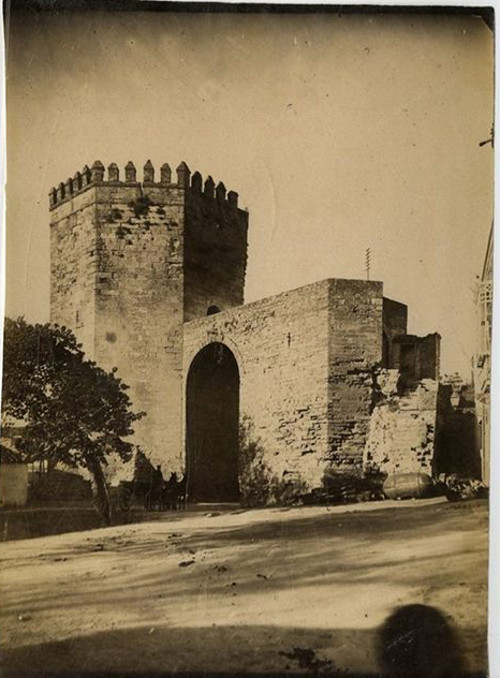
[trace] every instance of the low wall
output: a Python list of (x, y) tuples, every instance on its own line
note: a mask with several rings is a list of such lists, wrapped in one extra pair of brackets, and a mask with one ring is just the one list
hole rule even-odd
[(4, 506), (24, 506), (27, 501), (28, 475), (28, 469), (26, 464), (0, 464), (0, 503)]

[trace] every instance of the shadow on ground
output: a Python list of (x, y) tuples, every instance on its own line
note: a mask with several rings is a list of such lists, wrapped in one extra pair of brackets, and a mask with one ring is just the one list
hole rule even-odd
[[(413, 605), (400, 608), (378, 629), (302, 629), (267, 626), (228, 626), (187, 628), (147, 627), (102, 632), (51, 643), (22, 647), (3, 653), (4, 678), (50, 678), (127, 677), (226, 678), (266, 676), (270, 678), (302, 676), (313, 678), (362, 678), (486, 678), (486, 672), (471, 672), (465, 664), (457, 637), (440, 611), (426, 606)], [(354, 659), (349, 666), (345, 664), (349, 655)]]
[[(454, 569), (476, 563), (485, 546), (476, 536), (487, 523), (484, 501), (459, 504), (444, 504), (399, 510), (297, 517), (281, 520), (279, 512), (269, 520), (226, 528), (222, 516), (215, 517), (209, 527), (183, 532), (182, 521), (174, 524), (156, 523), (154, 532), (146, 538), (131, 533), (106, 538), (106, 533), (87, 538), (72, 548), (61, 547), (38, 554), (34, 559), (54, 560), (54, 568), (62, 567), (56, 563), (90, 556), (88, 571), (82, 566), (78, 576), (86, 578), (87, 586), (62, 593), (49, 577), (42, 583), (27, 581), (15, 597), (7, 595), (2, 604), (2, 618), (26, 607), (39, 612), (83, 606), (90, 603), (100, 610), (117, 609), (131, 602), (143, 602), (145, 613), (159, 596), (170, 601), (182, 600), (197, 590), (225, 591), (237, 592), (238, 596), (259, 593), (271, 595), (278, 590), (321, 586), (351, 586), (385, 583), (432, 587), (443, 585), (443, 576), (453, 575)], [(115, 573), (91, 570), (90, 563), (114, 554), (118, 565)], [(454, 533), (460, 534), (460, 560), (450, 560), (450, 550), (443, 540)], [(190, 566), (172, 573), (163, 559), (170, 554)], [(486, 589), (488, 573), (476, 570), (474, 586)], [(32, 558), (15, 564), (17, 570), (34, 564)], [(427, 573), (426, 564), (441, 562), (444, 566)], [(425, 536), (425, 546), (418, 550), (410, 545)], [(245, 565), (245, 574), (236, 564), (234, 557), (241, 558)], [(214, 561), (222, 564), (224, 572), (214, 570)], [(456, 585), (466, 585), (457, 575)], [(203, 558), (210, 552), (210, 566)], [(148, 567), (158, 561), (159, 567)], [(441, 554), (435, 551), (441, 545)]]
[[(60, 502), (53, 504), (46, 503), (21, 507), (0, 507), (0, 542), (35, 538), (102, 528), (103, 524), (102, 519), (94, 506), (88, 502)], [(125, 525), (165, 519), (165, 514), (158, 512), (148, 512), (138, 506), (131, 511), (124, 511), (116, 510), (114, 525)], [(169, 519), (180, 519), (181, 513), (174, 515), (170, 512)]]

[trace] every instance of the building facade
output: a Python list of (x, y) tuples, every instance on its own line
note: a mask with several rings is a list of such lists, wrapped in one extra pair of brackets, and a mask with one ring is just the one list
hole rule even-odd
[(477, 441), (481, 463), (481, 473), (483, 481), (488, 485), (490, 481), (490, 429), (491, 425), (490, 412), (491, 350), (493, 291), (493, 225), (490, 231), (482, 274), (478, 286), (476, 297), (476, 351), (473, 361), (473, 370), (477, 431)]

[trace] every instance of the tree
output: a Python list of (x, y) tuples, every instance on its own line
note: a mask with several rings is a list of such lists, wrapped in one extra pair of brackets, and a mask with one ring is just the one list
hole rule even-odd
[(106, 525), (112, 523), (112, 506), (103, 469), (110, 455), (117, 455), (124, 461), (130, 460), (135, 446), (126, 438), (133, 433), (133, 423), (142, 417), (145, 413), (133, 413), (127, 387), (116, 375), (116, 368), (108, 373), (86, 358), (75, 337), (69, 329), (57, 325), (41, 324), (31, 325), (21, 318), (14, 320), (6, 318), (4, 329), (4, 352), (2, 402), (2, 416), (22, 420), (25, 425), (17, 443), (27, 460), (61, 461), (68, 465), (87, 469), (93, 476), (100, 513)]

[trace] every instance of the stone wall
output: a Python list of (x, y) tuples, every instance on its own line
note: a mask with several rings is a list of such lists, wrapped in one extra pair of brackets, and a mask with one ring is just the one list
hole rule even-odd
[[(50, 191), (51, 225), (51, 321), (72, 328), (87, 354), (106, 370), (114, 369), (128, 386), (134, 409), (148, 415), (136, 424), (134, 441), (142, 447), (153, 463), (161, 463), (167, 468), (180, 467), (183, 462), (182, 326), (185, 318), (206, 314), (209, 305), (224, 308), (242, 303), (246, 262), (248, 214), (237, 207), (237, 195), (219, 183), (216, 188), (210, 176), (202, 190), (200, 174), (191, 174), (184, 162), (177, 168), (175, 182), (168, 164), (162, 165), (158, 178), (150, 161), (145, 164), (141, 183), (133, 163), (126, 165), (123, 181), (115, 164), (109, 165), (106, 179), (103, 164), (98, 161)], [(133, 472), (132, 466), (110, 464), (110, 471), (116, 480)]]
[(23, 506), (27, 503), (28, 485), (28, 468), (26, 464), (5, 463), (0, 465), (0, 505), (5, 506)]
[(203, 347), (213, 342), (222, 342), (232, 351), (237, 361), (240, 377), (240, 445), (241, 467), (245, 469), (240, 482), (245, 490), (247, 478), (260, 476), (259, 483), (268, 489), (268, 500), (279, 499), (279, 494), (286, 491), (287, 485), (297, 483), (316, 484), (327, 449), (327, 420), (328, 304), (329, 281), (324, 281), (185, 324), (184, 329), (184, 373), (186, 378), (193, 359)]
[(130, 394), (134, 407), (148, 415), (135, 424), (136, 441), (146, 452), (154, 464), (182, 456), (181, 430), (182, 422), (182, 345), (184, 197), (182, 189), (171, 187), (167, 190), (147, 186), (124, 190), (101, 189), (97, 206), (98, 240), (100, 252), (96, 283), (96, 309), (95, 352), (97, 363), (107, 368), (118, 367), (117, 373), (130, 387)]
[(328, 463), (334, 470), (357, 475), (362, 475), (363, 453), (373, 401), (373, 371), (380, 365), (382, 354), (382, 283), (373, 281), (331, 280), (329, 284), (329, 363), (328, 386)]
[(188, 321), (194, 318), (206, 316), (209, 308), (223, 310), (243, 304), (244, 288), (247, 257), (247, 245), (248, 213), (237, 208), (237, 194), (230, 191), (228, 200), (225, 199), (225, 187), (220, 183), (215, 190), (210, 176), (205, 183), (204, 191), (201, 190), (201, 175), (195, 173), (192, 178), (192, 187), (186, 196), (186, 209), (184, 277), (185, 293), (184, 320)]
[(65, 202), (50, 214), (50, 261), (51, 273), (50, 296), (50, 322), (70, 327), (75, 333), (89, 356), (94, 357), (95, 309), (95, 282), (98, 265), (97, 234), (95, 223), (96, 188), (89, 188), (86, 192), (69, 202)]
[(255, 494), (255, 486), (260, 485), (267, 501), (278, 501), (295, 492), (304, 492), (321, 485), (325, 470), (354, 471), (361, 474), (363, 453), (372, 403), (372, 371), (381, 358), (382, 314), (382, 283), (341, 280), (327, 280), (186, 324), (184, 328), (184, 372), (186, 377), (193, 359), (203, 347), (213, 342), (221, 342), (231, 349), (238, 363), (240, 374), (240, 450), (242, 474), (239, 480), (245, 494)]
[(408, 310), (406, 305), (388, 298), (384, 297), (383, 302), (383, 361), (384, 367), (390, 368), (394, 367), (393, 348), (393, 342), (396, 337), (403, 335), (407, 333), (407, 322)]
[(391, 363), (391, 367), (399, 369), (405, 380), (410, 381), (414, 380), (429, 379), (439, 380), (440, 371), (440, 335), (436, 333), (424, 337), (420, 337), (413, 335), (404, 335), (396, 337), (392, 340), (391, 352), (392, 356)]
[(363, 465), (365, 472), (388, 474), (399, 472), (422, 472), (432, 475), (434, 471), (435, 438), (438, 386), (438, 382), (431, 379), (422, 380), (401, 391), (400, 375), (398, 370), (389, 370), (383, 369), (377, 374), (376, 385), (378, 396), (370, 420), (369, 433), (364, 452)]
[[(137, 182), (135, 169), (131, 163), (127, 166), (125, 181), (119, 181), (117, 167), (112, 165), (108, 169), (108, 181), (103, 180), (104, 168), (97, 161), (89, 172), (88, 183), (81, 185), (86, 169), (80, 175), (80, 187), (72, 192), (59, 190), (52, 202), (51, 219), (51, 248), (52, 270), (51, 293), (51, 320), (72, 328), (83, 345), (84, 351), (106, 370), (117, 368), (117, 374), (130, 388), (129, 392), (135, 411), (146, 411), (147, 416), (135, 425), (135, 442), (145, 449), (156, 464), (167, 458), (182, 459), (182, 352), (183, 286), (184, 176), (181, 170), (174, 185), (162, 170), (162, 182), (156, 183), (147, 165), (144, 169), (144, 183)], [(118, 469), (129, 476), (130, 468)]]

